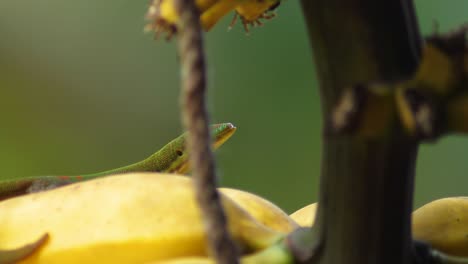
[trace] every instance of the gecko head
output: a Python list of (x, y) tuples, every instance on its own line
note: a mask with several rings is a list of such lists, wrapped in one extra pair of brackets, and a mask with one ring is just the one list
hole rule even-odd
[(219, 124), (215, 124), (211, 126), (211, 134), (213, 138), (214, 136), (213, 145), (213, 150), (217, 149), (222, 145), (234, 134), (237, 129), (232, 123), (221, 123)]
[[(164, 171), (170, 173), (186, 174), (189, 170), (188, 158), (188, 154), (186, 145), (186, 141), (187, 133), (185, 133), (172, 141), (159, 152), (163, 152), (161, 156), (165, 157), (163, 162), (167, 163), (167, 169)], [(213, 138), (213, 150), (217, 149), (222, 145), (233, 135), (237, 128), (231, 123), (222, 123), (218, 124), (215, 124), (210, 127)]]

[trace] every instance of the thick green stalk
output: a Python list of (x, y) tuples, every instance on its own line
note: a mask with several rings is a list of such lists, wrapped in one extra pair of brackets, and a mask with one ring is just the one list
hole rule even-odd
[[(352, 133), (342, 134), (325, 132), (323, 139), (323, 154), (319, 206), (315, 227), (316, 250), (315, 263), (326, 264), (404, 264), (409, 263), (411, 239), (410, 230), (410, 214), (412, 207), (412, 198), (415, 163), (418, 143), (405, 134), (396, 114), (394, 103), (391, 99), (388, 104), (372, 104), (366, 106), (360, 116), (373, 115), (377, 116), (364, 125), (371, 130), (376, 119), (380, 121), (379, 128), (385, 128), (372, 133), (360, 134), (359, 128)], [(420, 40), (411, 2), (406, 1), (342, 0), (301, 0), (305, 16), (319, 78), (324, 120), (327, 124), (332, 118), (337, 102), (347, 87), (362, 83), (397, 81), (409, 77), (414, 71), (418, 64)]]

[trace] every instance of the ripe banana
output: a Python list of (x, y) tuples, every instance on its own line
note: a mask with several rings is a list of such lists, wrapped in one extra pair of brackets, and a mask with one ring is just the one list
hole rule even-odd
[(234, 201), (241, 207), (253, 216), (256, 220), (260, 222), (266, 226), (272, 229), (285, 234), (289, 233), (300, 226), (292, 219), (281, 209), (277, 206), (269, 201), (261, 197), (254, 194), (248, 192), (235, 189), (227, 188), (219, 188), (220, 192), (222, 193)]
[(436, 200), (425, 205), (413, 212), (412, 221), (412, 230), (414, 238), (428, 243), (435, 248), (445, 253), (458, 256), (468, 257), (468, 197), (453, 197)]
[[(145, 173), (132, 173), (112, 176), (71, 185), (48, 191), (21, 196), (0, 202), (0, 249), (13, 249), (30, 242), (31, 237), (38, 237), (45, 233), (49, 233), (49, 239), (40, 249), (20, 263), (72, 264), (77, 263), (137, 263), (191, 256), (207, 256), (207, 250), (205, 232), (190, 178), (171, 174)], [(261, 224), (226, 195), (221, 194), (222, 200), (228, 219), (230, 232), (244, 253), (253, 252), (269, 247), (282, 238), (283, 234)]]
[(314, 203), (306, 206), (296, 211), (289, 216), (298, 224), (302, 227), (309, 227), (313, 226), (315, 219), (316, 212), (318, 204), (319, 203)]

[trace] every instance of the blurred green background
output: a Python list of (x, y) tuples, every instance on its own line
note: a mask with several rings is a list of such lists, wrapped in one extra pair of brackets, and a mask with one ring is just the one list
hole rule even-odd
[[(175, 42), (153, 41), (152, 34), (143, 34), (144, 18), (148, 1), (134, 1), (126, 0), (104, 1), (85, 0), (75, 1), (60, 0), (34, 1), (2, 0), (0, 4), (0, 172), (1, 178), (37, 175), (74, 175), (104, 170), (128, 164), (144, 158), (181, 133), (178, 102), (179, 78)], [(206, 35), (209, 69), (209, 106), (213, 122), (233, 122), (238, 128), (237, 134), (216, 153), (222, 185), (239, 188), (257, 193), (271, 200), (289, 212), (316, 200), (320, 167), (321, 130), (320, 105), (314, 68), (299, 3), (289, 0), (278, 9), (278, 17), (261, 28), (255, 28), (247, 37), (239, 23), (230, 33), (226, 30), (231, 18), (231, 14)], [(468, 138), (452, 136), (421, 148), (417, 169), (415, 207), (441, 196), (468, 195)], [(416, 4), (421, 30), (425, 33), (431, 32), (434, 19), (439, 22), (441, 30), (453, 29), (467, 20), (468, 1), (418, 0)]]

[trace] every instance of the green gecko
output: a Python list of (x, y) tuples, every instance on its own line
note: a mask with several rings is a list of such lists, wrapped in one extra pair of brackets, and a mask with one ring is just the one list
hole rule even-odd
[[(0, 201), (5, 199), (24, 194), (50, 189), (80, 181), (88, 180), (108, 175), (128, 172), (147, 171), (173, 173), (183, 174), (188, 172), (188, 158), (185, 146), (185, 133), (170, 142), (158, 151), (142, 161), (123, 167), (98, 173), (90, 174), (79, 176), (40, 176), (0, 181)], [(48, 235), (44, 234), (39, 238), (26, 245), (14, 249), (6, 250), (0, 250), (0, 264), (9, 264), (16, 263), (32, 254), (47, 241)], [(217, 124), (212, 125), (213, 145), (214, 150), (218, 148), (232, 136), (237, 128), (230, 123)]]
[[(88, 180), (108, 175), (131, 172), (159, 172), (184, 174), (188, 172), (188, 156), (185, 147), (185, 133), (170, 142), (158, 151), (147, 158), (143, 160), (127, 166), (102, 172), (77, 176), (42, 176), (28, 177), (16, 179), (9, 179), (0, 181), (0, 201), (6, 199), (20, 195), (51, 189), (76, 182)], [(217, 149), (232, 136), (236, 129), (234, 125), (229, 123), (216, 124), (211, 126), (211, 133), (213, 137), (213, 148)]]

